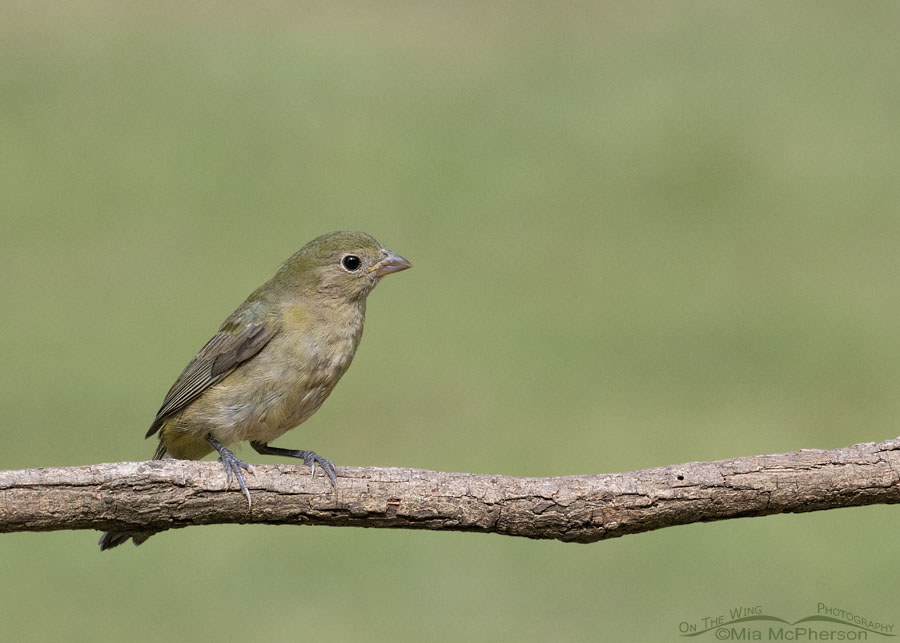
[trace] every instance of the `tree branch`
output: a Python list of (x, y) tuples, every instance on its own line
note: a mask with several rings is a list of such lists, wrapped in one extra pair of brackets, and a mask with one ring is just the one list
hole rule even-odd
[(900, 444), (900, 440), (860, 444), (834, 450), (815, 450), (683, 464), (623, 473), (541, 478), (438, 472), (411, 469), (339, 467), (336, 490), (320, 475), (313, 479), (305, 466), (284, 465), (256, 466), (256, 474), (246, 476), (253, 498), (252, 509), (235, 486), (227, 490), (224, 470), (219, 463), (172, 460), (116, 463), (76, 467), (0, 471), (0, 532), (87, 529), (127, 532), (160, 531), (192, 525), (234, 523), (299, 524), (471, 531), (585, 543), (692, 522), (900, 502)]

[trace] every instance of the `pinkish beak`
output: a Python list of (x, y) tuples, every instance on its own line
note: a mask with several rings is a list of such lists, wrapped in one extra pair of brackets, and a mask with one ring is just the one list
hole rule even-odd
[(383, 258), (369, 269), (370, 272), (374, 271), (376, 277), (380, 278), (386, 275), (404, 270), (409, 268), (413, 265), (409, 261), (402, 257), (382, 248), (382, 252), (386, 255)]

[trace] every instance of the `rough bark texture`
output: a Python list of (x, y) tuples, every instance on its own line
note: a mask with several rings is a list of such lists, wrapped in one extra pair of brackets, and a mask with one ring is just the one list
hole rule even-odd
[(0, 472), (0, 532), (83, 529), (123, 531), (160, 531), (192, 525), (231, 523), (299, 524), (471, 531), (584, 543), (681, 524), (741, 517), (900, 502), (900, 439), (877, 444), (867, 443), (834, 450), (813, 450), (676, 465), (625, 473), (539, 478), (440, 472), (409, 469), (339, 467), (336, 490), (320, 474), (312, 478), (307, 467), (290, 465), (257, 466), (255, 475), (246, 476), (253, 498), (252, 509), (234, 485), (229, 490), (220, 463), (170, 460)]

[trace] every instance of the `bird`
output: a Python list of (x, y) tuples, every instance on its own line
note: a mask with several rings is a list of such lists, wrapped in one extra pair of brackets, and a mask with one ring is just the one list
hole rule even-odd
[[(352, 362), (363, 332), (367, 297), (384, 276), (410, 268), (411, 262), (383, 247), (375, 238), (363, 232), (337, 231), (314, 238), (284, 262), (272, 278), (254, 291), (225, 321), (185, 368), (168, 392), (145, 436), (159, 436), (154, 459), (174, 458), (196, 460), (216, 451), (224, 468), (229, 487), (234, 476), (249, 505), (252, 500), (242, 471), (253, 472), (253, 466), (237, 458), (231, 448), (246, 440), (258, 454), (296, 457), (312, 468), (313, 477), (318, 464), (334, 487), (336, 480), (334, 464), (313, 451), (270, 447), (269, 443), (305, 421), (318, 410)], [(131, 540), (138, 546), (156, 532), (105, 532), (99, 541), (101, 552)]]

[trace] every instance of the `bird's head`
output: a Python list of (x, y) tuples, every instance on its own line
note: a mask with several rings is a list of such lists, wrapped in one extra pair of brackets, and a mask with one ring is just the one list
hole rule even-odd
[(275, 279), (290, 282), (295, 287), (301, 288), (305, 295), (328, 299), (349, 300), (364, 299), (383, 276), (412, 267), (411, 262), (385, 249), (370, 235), (360, 232), (339, 231), (320, 236), (308, 243), (283, 264)]

